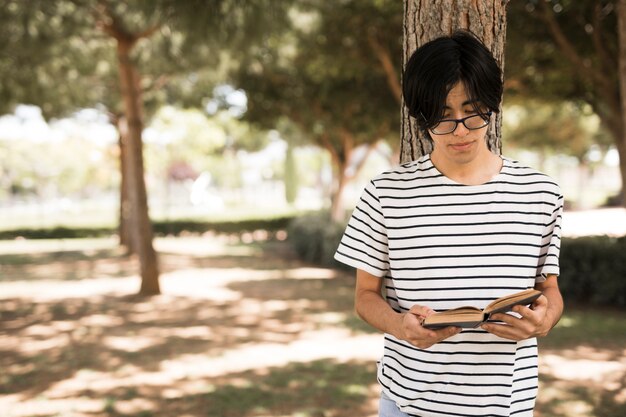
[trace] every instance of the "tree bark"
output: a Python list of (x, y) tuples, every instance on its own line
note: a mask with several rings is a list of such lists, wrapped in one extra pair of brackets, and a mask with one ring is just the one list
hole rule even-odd
[[(341, 143), (333, 143), (327, 135), (322, 136), (320, 139), (322, 146), (327, 149), (330, 155), (334, 169), (334, 182), (331, 193), (331, 197), (330, 216), (333, 221), (340, 222), (344, 220), (344, 215), (342, 194), (345, 187), (349, 180), (346, 171), (354, 149), (354, 142), (351, 135), (343, 133), (338, 135), (341, 139)], [(339, 149), (334, 145), (339, 145)]]
[(118, 130), (119, 138), (118, 142), (120, 154), (120, 171), (121, 175), (120, 190), (119, 223), (118, 229), (119, 233), (120, 245), (125, 247), (128, 254), (137, 254), (138, 252), (133, 243), (132, 234), (133, 227), (132, 214), (132, 205), (130, 201), (130, 192), (128, 179), (132, 173), (129, 171), (127, 154), (128, 132), (128, 128), (125, 117), (119, 115), (116, 119), (116, 125)]
[(123, 103), (123, 119), (126, 123), (119, 124), (123, 149), (123, 170), (122, 175), (126, 176), (131, 223), (131, 244), (139, 259), (140, 267), (141, 283), (139, 293), (143, 295), (160, 294), (158, 258), (153, 246), (153, 232), (148, 212), (147, 195), (144, 177), (143, 150), (142, 144), (143, 116), (142, 88), (140, 82), (139, 72), (131, 58), (131, 51), (139, 39), (150, 37), (160, 26), (154, 26), (141, 32), (133, 33), (128, 32), (121, 21), (112, 10), (110, 3), (106, 0), (100, 0), (95, 9), (97, 26), (114, 39), (116, 44), (120, 86)]
[(147, 195), (145, 186), (142, 144), (142, 129), (143, 131), (141, 89), (139, 75), (137, 70), (131, 60), (130, 53), (137, 39), (125, 39), (120, 36), (117, 40), (117, 54), (119, 67), (120, 83), (124, 105), (124, 111), (128, 129), (128, 134), (123, 137), (125, 144), (125, 160), (128, 176), (128, 182), (129, 198), (131, 206), (131, 215), (133, 228), (132, 233), (133, 246), (136, 250), (140, 261), (141, 277), (140, 294), (146, 295), (160, 294), (158, 262), (157, 255), (152, 245), (153, 237), (152, 227), (148, 213)]
[[(471, 31), (479, 37), (492, 52), (500, 67), (504, 70), (504, 55), (506, 31), (506, 6), (509, 0), (475, 0), (471, 1), (463, 0), (404, 0), (404, 23), (403, 68), (413, 52), (420, 46), (427, 42), (440, 36), (449, 35), (457, 29), (466, 29)], [(409, 117), (407, 109), (403, 102), (401, 113), (402, 123), (401, 130), (400, 162), (405, 163), (416, 159), (432, 151), (432, 141), (420, 133), (415, 120)], [(495, 153), (501, 153), (501, 131), (502, 121), (500, 112), (492, 120), (487, 136), (488, 146)]]
[(620, 96), (620, 103), (621, 129), (617, 132), (616, 141), (616, 146), (619, 153), (622, 184), (621, 203), (626, 208), (626, 193), (625, 189), (626, 185), (626, 0), (619, 0), (617, 9), (618, 31), (618, 44), (619, 64), (618, 73), (620, 86), (619, 90)]

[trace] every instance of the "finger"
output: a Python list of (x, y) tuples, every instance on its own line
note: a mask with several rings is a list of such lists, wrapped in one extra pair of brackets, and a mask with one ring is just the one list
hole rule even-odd
[(512, 326), (490, 323), (481, 325), (482, 329), (490, 333), (505, 339), (513, 340), (518, 341), (526, 338), (519, 330)]
[(409, 312), (413, 314), (418, 315), (422, 317), (426, 317), (435, 312), (430, 308), (425, 306), (418, 305), (414, 305), (410, 308)]
[(540, 316), (544, 310), (542, 309), (533, 310), (533, 309), (523, 306), (517, 306), (512, 310), (521, 316), (521, 319), (527, 320), (535, 324), (539, 323), (540, 319)]
[(435, 332), (439, 340), (440, 341), (446, 339), (455, 335), (461, 332), (462, 329), (460, 327), (450, 326), (439, 330), (437, 330)]
[(424, 317), (418, 314), (417, 314), (411, 312), (405, 316), (405, 324), (412, 334), (416, 339), (433, 338), (433, 339), (437, 337), (437, 334), (432, 330), (424, 328), (422, 325)]
[[(524, 338), (529, 337), (536, 330), (538, 323), (535, 313), (531, 310), (527, 309), (528, 318), (521, 317), (519, 318), (513, 315), (502, 313), (494, 315), (492, 319), (502, 322), (501, 327), (507, 327), (511, 329), (505, 329), (505, 330), (514, 332), (517, 337)], [(498, 325), (498, 323), (494, 323), (492, 324)]]
[(503, 322), (509, 325), (516, 325), (516, 322), (520, 320), (519, 318), (510, 314), (502, 313), (496, 313), (498, 314), (493, 314), (490, 318), (490, 320)]

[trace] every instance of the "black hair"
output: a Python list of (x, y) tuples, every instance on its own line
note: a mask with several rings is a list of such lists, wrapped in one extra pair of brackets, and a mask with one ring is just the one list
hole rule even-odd
[(433, 127), (443, 118), (447, 96), (450, 91), (459, 81), (463, 83), (470, 99), (474, 101), (474, 107), (478, 111), (481, 106), (489, 111), (498, 113), (503, 90), (502, 72), (491, 52), (473, 33), (463, 30), (457, 30), (450, 36), (441, 37), (424, 44), (415, 51), (407, 62), (403, 76), (403, 94), (410, 116), (416, 118), (421, 129), (426, 132)]

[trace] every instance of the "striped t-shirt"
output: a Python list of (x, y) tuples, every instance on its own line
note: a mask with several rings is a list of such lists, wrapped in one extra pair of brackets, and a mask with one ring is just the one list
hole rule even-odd
[[(559, 273), (560, 228), (563, 199), (558, 185), (547, 176), (505, 157), (499, 174), (487, 183), (474, 186), (459, 184), (441, 174), (427, 155), (416, 161), (402, 165), (378, 176), (367, 185), (353, 213), (335, 256), (339, 261), (384, 279), (384, 293), (389, 304), (396, 312), (406, 312), (415, 304), (428, 306), (437, 311), (468, 305), (483, 308), (496, 298), (532, 287), (549, 275)], [(384, 392), (407, 414), (423, 417), (462, 416), (532, 416), (538, 385), (537, 343), (535, 338), (517, 342), (497, 337), (478, 328), (466, 330), (427, 349), (419, 349), (386, 333), (384, 353), (378, 368), (378, 379)]]

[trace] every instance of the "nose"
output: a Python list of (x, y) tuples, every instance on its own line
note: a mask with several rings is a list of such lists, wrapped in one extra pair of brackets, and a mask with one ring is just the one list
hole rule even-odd
[(463, 123), (459, 122), (456, 127), (454, 131), (453, 132), (452, 131), (453, 135), (463, 137), (467, 135), (470, 131)]

